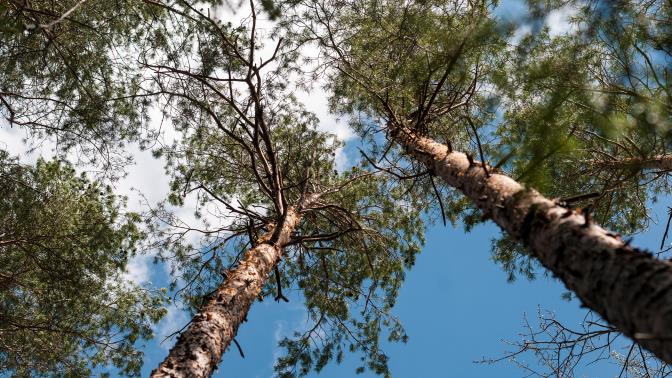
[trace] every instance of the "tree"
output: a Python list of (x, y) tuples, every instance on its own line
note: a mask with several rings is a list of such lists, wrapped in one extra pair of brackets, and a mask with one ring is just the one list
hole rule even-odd
[[(492, 121), (496, 116), (483, 85), (496, 83), (498, 59), (505, 56), (505, 43), (496, 23), (488, 15), (489, 3), (472, 1), (467, 7), (463, 3), (443, 1), (399, 4), (394, 3), (358, 1), (336, 6), (321, 1), (305, 1), (294, 23), (298, 36), (319, 42), (324, 51), (323, 62), (335, 69), (331, 78), (334, 108), (345, 114), (355, 114), (355, 119), (366, 119), (357, 128), (362, 136), (370, 135), (372, 122), (378, 122), (378, 130), (385, 131), (389, 141), (402, 148), (396, 148), (390, 144), (378, 149), (383, 159), (389, 152), (395, 153), (393, 163), (406, 164), (411, 168), (428, 170), (473, 201), (482, 217), (493, 219), (512, 238), (529, 246), (533, 257), (565, 283), (587, 307), (592, 309), (614, 326), (665, 361), (672, 362), (672, 350), (666, 340), (670, 322), (666, 317), (672, 305), (672, 294), (669, 283), (672, 278), (672, 265), (630, 246), (616, 234), (596, 226), (590, 212), (569, 208), (558, 200), (549, 200), (538, 192), (515, 181), (491, 166), (455, 149), (467, 145), (464, 136), (471, 131), (483, 161), (484, 151), (478, 137), (478, 129)], [(556, 138), (554, 133), (562, 131), (539, 126), (539, 130), (546, 131), (545, 138), (554, 142), (541, 146), (557, 151), (563, 146), (563, 138)], [(443, 145), (430, 138), (450, 141)], [(310, 23), (307, 33), (300, 27)], [(372, 144), (381, 141), (370, 137)], [(541, 155), (545, 160), (554, 154)], [(534, 131), (524, 127), (524, 133)]]
[[(170, 7), (172, 13), (180, 16), (190, 40), (173, 43), (179, 49), (143, 58), (143, 64), (154, 73), (155, 87), (146, 90), (158, 95), (165, 113), (183, 136), (176, 144), (160, 151), (168, 158), (173, 179), (171, 202), (179, 205), (189, 193), (197, 195), (200, 215), (209, 210), (216, 218), (197, 230), (203, 237), (196, 247), (179, 243), (186, 228), (169, 228), (158, 245), (168, 250), (183, 283), (179, 289), (197, 312), (153, 376), (209, 376), (216, 367), (255, 299), (270, 295), (269, 274), (275, 274), (276, 300), (286, 300), (281, 287), (288, 286), (302, 291), (314, 326), (307, 332), (282, 341), (288, 355), (280, 359), (276, 369), (283, 376), (305, 375), (313, 368), (320, 370), (330, 359), (342, 360), (345, 349), (364, 352), (365, 366), (376, 372), (388, 375), (387, 359), (378, 346), (382, 327), (389, 328), (391, 341), (406, 340), (402, 328), (389, 313), (403, 278), (404, 268), (411, 266), (423, 240), (419, 213), (403, 209), (422, 209), (424, 204), (412, 199), (401, 205), (397, 202), (403, 186), (388, 193), (386, 182), (371, 172), (355, 169), (340, 174), (335, 170), (334, 154), (339, 145), (330, 135), (316, 130), (316, 118), (297, 103), (286, 82), (295, 54), (293, 49), (279, 37), (269, 59), (259, 58), (260, 37), (254, 5), (249, 23), (234, 27), (185, 2)], [(155, 215), (171, 225), (179, 223), (159, 208)], [(184, 57), (178, 53), (185, 50), (196, 51), (196, 56)], [(288, 278), (282, 279), (280, 261)]]
[(89, 376), (92, 368), (114, 365), (122, 375), (138, 376), (143, 356), (138, 343), (152, 337), (151, 325), (159, 320), (164, 314), (162, 293), (148, 290), (124, 280), (122, 276), (127, 262), (143, 236), (136, 224), (139, 220), (136, 214), (123, 212), (123, 202), (100, 183), (75, 174), (73, 168), (67, 163), (39, 160), (35, 166), (22, 165), (2, 150), (0, 157), (0, 272), (0, 371), (20, 376), (49, 375)]
[[(535, 174), (544, 179), (534, 183), (551, 197), (563, 197), (578, 193), (587, 194), (572, 197), (582, 201), (574, 203), (590, 207), (599, 222), (624, 235), (641, 232), (647, 228), (654, 215), (647, 210), (659, 196), (669, 194), (669, 168), (665, 163), (669, 148), (669, 68), (664, 63), (669, 57), (669, 49), (665, 49), (661, 33), (668, 27), (665, 18), (670, 12), (669, 4), (662, 2), (623, 1), (608, 3), (588, 1), (532, 4), (532, 13), (542, 19), (557, 6), (573, 7), (573, 27), (568, 34), (551, 37), (544, 29), (525, 37), (520, 42), (507, 69), (511, 74), (505, 81), (509, 99), (516, 104), (509, 113), (513, 132), (507, 133), (507, 143), (528, 139), (525, 144), (531, 145), (535, 138), (543, 137), (542, 128), (533, 128), (534, 123), (547, 125), (566, 132), (564, 139), (569, 144), (552, 163), (541, 158), (553, 145), (536, 143), (549, 149), (533, 152), (527, 147), (528, 154), (512, 158), (519, 160), (514, 175), (520, 175), (528, 164), (523, 159), (536, 157)], [(523, 348), (534, 353), (547, 371), (536, 371), (541, 375), (549, 373), (570, 376), (578, 362), (590, 363), (593, 359), (609, 357), (623, 367), (621, 374), (637, 376), (664, 376), (670, 367), (636, 344), (624, 342), (617, 328), (598, 322), (590, 312), (582, 330), (561, 323), (554, 318), (540, 318), (539, 329), (529, 328), (526, 337), (540, 341)], [(503, 248), (496, 251), (506, 267), (516, 269), (511, 261), (521, 255), (510, 249)], [(658, 257), (667, 259), (664, 234)], [(528, 127), (532, 127), (535, 133), (521, 134)], [(618, 354), (614, 346), (623, 348)]]
[(29, 130), (31, 138), (41, 140), (48, 137), (55, 142), (59, 156), (74, 149), (80, 159), (106, 169), (110, 175), (128, 160), (119, 147), (128, 141), (137, 140), (146, 132), (148, 101), (137, 93), (141, 79), (133, 58), (148, 40), (155, 43), (166, 39), (162, 26), (164, 12), (150, 1), (105, 1), (89, 2), (78, 0), (58, 1), (41, 1), (3, 0), (0, 4), (0, 19), (4, 27), (0, 32), (0, 59), (3, 63), (0, 73), (0, 114), (10, 127), (18, 126)]
[[(168, 38), (161, 23), (161, 12), (166, 11), (181, 22), (184, 15), (173, 10), (181, 8), (201, 19), (196, 29), (208, 38), (216, 34), (202, 33), (217, 31), (203, 15), (186, 2), (171, 4), (148, 1), (145, 5), (100, 3), (96, 8), (79, 2), (53, 4), (10, 2), (2, 7), (2, 17), (10, 26), (3, 35), (6, 41), (4, 53), (7, 61), (12, 63), (4, 74), (2, 96), (3, 114), (10, 125), (27, 126), (33, 135), (56, 136), (62, 144), (58, 146), (63, 153), (75, 147), (96, 163), (101, 156), (106, 169), (116, 164), (109, 155), (109, 146), (139, 137), (150, 95), (166, 94), (161, 87), (156, 93), (141, 92), (142, 81), (134, 67), (128, 65), (128, 53), (141, 52), (151, 60), (158, 57), (144, 54), (152, 50), (166, 50), (170, 39), (177, 40), (175, 27)], [(403, 214), (393, 219), (382, 219), (382, 215), (376, 211), (367, 215), (364, 223), (377, 222), (388, 226), (402, 219), (411, 236), (399, 241), (392, 240), (390, 235), (363, 230), (357, 231), (372, 234), (371, 239), (352, 239), (347, 248), (362, 247), (372, 271), (349, 277), (348, 290), (326, 286), (313, 278), (312, 267), (301, 269), (302, 275), (312, 279), (305, 292), (318, 286), (323, 295), (312, 294), (312, 311), (322, 313), (313, 331), (324, 332), (326, 321), (333, 321), (330, 347), (310, 348), (310, 332), (296, 341), (286, 340), (287, 347), (292, 350), (290, 359), (301, 359), (304, 370), (312, 366), (311, 355), (321, 354), (316, 366), (321, 367), (331, 358), (334, 349), (341, 350), (342, 340), (354, 340), (350, 348), (367, 350), (372, 368), (382, 371), (386, 369), (384, 354), (377, 351), (379, 323), (394, 324), (394, 338), (402, 338), (401, 330), (387, 314), (402, 277), (402, 265), (393, 250), (403, 254), (406, 264), (411, 264), (415, 254), (419, 224), (414, 215)], [(307, 249), (302, 239), (293, 238), (292, 242), (305, 248), (308, 255), (318, 242), (335, 257), (320, 257), (337, 272), (346, 270), (346, 264), (352, 261), (332, 238), (349, 232), (355, 227), (343, 214), (331, 215), (333, 232), (327, 235), (311, 234)], [(374, 320), (374, 325), (341, 317), (347, 300), (337, 300), (345, 295), (359, 299), (356, 282), (361, 286), (367, 283), (366, 308), (361, 315)], [(273, 181), (269, 183), (275, 192), (272, 197), (277, 213), (280, 225), (287, 214), (276, 166)], [(374, 190), (379, 195), (380, 184), (373, 179), (374, 186), (357, 186), (358, 191)], [(328, 214), (340, 212), (328, 202), (324, 208), (313, 212)], [(386, 298), (381, 307), (375, 307), (377, 293), (382, 291)], [(356, 337), (345, 323), (349, 321), (359, 330)], [(143, 47), (143, 38), (149, 36), (152, 41), (151, 47)], [(264, 227), (272, 227), (268, 217), (263, 217)], [(344, 183), (359, 180), (354, 173)], [(377, 254), (385, 257), (384, 262), (376, 263)], [(359, 203), (365, 211), (372, 212), (368, 205)], [(264, 2), (265, 9), (272, 10), (272, 3)], [(368, 280), (373, 274), (387, 277)], [(351, 337), (342, 337), (343, 330), (350, 332)], [(330, 280), (328, 273), (321, 269), (327, 275), (321, 280)], [(306, 136), (321, 138), (320, 133)], [(355, 259), (361, 265), (363, 255)], [(332, 300), (343, 304), (334, 307)], [(208, 70), (212, 62), (202, 65)], [(306, 173), (315, 168), (304, 167)], [(256, 156), (263, 159), (265, 155), (261, 153)], [(330, 292), (334, 293), (334, 298), (328, 298)], [(110, 55), (99, 53), (108, 50)], [(298, 350), (292, 345), (302, 345)], [(273, 157), (272, 147), (268, 156)], [(34, 63), (41, 58), (43, 63)]]
[[(648, 222), (644, 204), (661, 193), (669, 192), (668, 176), (663, 157), (669, 152), (669, 85), (665, 80), (667, 68), (659, 61), (666, 54), (657, 48), (651, 33), (663, 27), (657, 15), (670, 11), (663, 2), (622, 1), (611, 4), (589, 1), (584, 3), (572, 2), (563, 6), (573, 6), (576, 10), (574, 18), (575, 32), (552, 37), (545, 31), (524, 37), (505, 63), (505, 67), (495, 80), (507, 99), (506, 122), (501, 129), (502, 146), (516, 146), (519, 153), (512, 157), (512, 173), (525, 179), (550, 196), (562, 198), (576, 194), (595, 193), (594, 197), (583, 203), (590, 204), (599, 222), (623, 234), (630, 234), (644, 228)], [(547, 13), (555, 8), (547, 5), (531, 13)], [(554, 143), (538, 143), (545, 133)], [(552, 185), (560, 180), (568, 185)], [(559, 156), (552, 159), (543, 159), (554, 154)]]

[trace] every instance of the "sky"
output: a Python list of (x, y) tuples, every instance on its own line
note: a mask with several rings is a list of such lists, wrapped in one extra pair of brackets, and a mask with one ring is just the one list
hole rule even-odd
[[(501, 357), (508, 348), (503, 340), (516, 340), (523, 330), (524, 316), (533, 322), (539, 309), (553, 311), (566, 325), (578, 327), (585, 314), (576, 300), (566, 301), (561, 296), (567, 291), (561, 283), (539, 271), (538, 278), (530, 282), (523, 277), (512, 283), (507, 282), (507, 274), (491, 260), (490, 241), (499, 235), (499, 229), (491, 223), (475, 227), (469, 234), (460, 226), (427, 225), (426, 244), (415, 265), (408, 273), (393, 313), (402, 321), (410, 338), (407, 344), (384, 343), (384, 351), (390, 358), (391, 371), (395, 377), (522, 377), (525, 373), (507, 360), (494, 364), (475, 363), (479, 360)], [(236, 338), (244, 350), (244, 359), (232, 348), (225, 355), (214, 377), (255, 378), (272, 378), (274, 360), (283, 352), (276, 346), (279, 340), (308, 325), (300, 294), (289, 292), (290, 303), (268, 301), (253, 304), (246, 324), (241, 325)], [(151, 152), (131, 146), (135, 160), (126, 177), (115, 185), (115, 192), (128, 196), (130, 209), (144, 210), (143, 197), (153, 204), (163, 199), (168, 189), (168, 178), (164, 171), (163, 162), (152, 157)], [(161, 342), (166, 336), (182, 328), (189, 320), (187, 314), (172, 306), (166, 318), (155, 329), (157, 337), (142, 348), (146, 360), (141, 374), (146, 377), (166, 355), (174, 339)], [(357, 144), (356, 137), (343, 121), (328, 113), (326, 102), (327, 94), (318, 87), (307, 93), (299, 93), (299, 98), (320, 117), (320, 128), (331, 131), (350, 146)], [(127, 268), (126, 279), (156, 287), (165, 286), (168, 278), (166, 267), (152, 264), (152, 254), (135, 257)], [(503, 1), (496, 13), (504, 19), (521, 22), (515, 38), (520, 38), (534, 29), (525, 22), (524, 7), (520, 1)], [(308, 377), (353, 377), (358, 356), (348, 356), (342, 364), (331, 363), (318, 375), (312, 372)], [(574, 11), (570, 8), (564, 8), (548, 15), (545, 22), (553, 36), (572, 30), (568, 19)], [(634, 238), (636, 245), (656, 250), (663, 232), (663, 219), (652, 223), (650, 229)], [(25, 136), (21, 130), (0, 127), (0, 143), (15, 153), (26, 151), (21, 139)], [(611, 377), (618, 374), (619, 367), (609, 363), (601, 363), (577, 370), (577, 376), (598, 377)], [(347, 147), (337, 154), (338, 167), (345, 169), (355, 161), (355, 151)], [(50, 156), (46, 146), (30, 154), (22, 154), (23, 162), (33, 162), (39, 155)], [(661, 203), (651, 205), (654, 214), (663, 217), (670, 200), (666, 197)], [(181, 217), (189, 221), (193, 208), (189, 202), (185, 208), (175, 209)], [(362, 377), (375, 376), (367, 372)], [(531, 356), (525, 356), (532, 363)], [(134, 188), (142, 191), (142, 196)]]

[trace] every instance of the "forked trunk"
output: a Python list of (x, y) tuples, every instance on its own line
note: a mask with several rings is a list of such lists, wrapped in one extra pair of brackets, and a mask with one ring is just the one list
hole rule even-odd
[(238, 328), (246, 317), (251, 305), (259, 295), (270, 273), (279, 262), (284, 248), (289, 241), (300, 220), (300, 214), (290, 207), (287, 212), (276, 242), (270, 243), (274, 230), (272, 229), (262, 238), (257, 246), (248, 250), (237, 267), (228, 273), (225, 281), (213, 294), (194, 317), (188, 328), (179, 335), (176, 343), (165, 360), (151, 373), (151, 377), (209, 377), (217, 366), (223, 354), (236, 334)]
[(476, 162), (463, 153), (450, 151), (448, 147), (427, 138), (415, 135), (411, 129), (391, 125), (391, 135), (406, 151), (449, 185), (460, 190), (512, 237), (529, 245), (535, 257), (581, 299), (584, 305), (600, 314), (607, 321), (667, 363), (672, 363), (672, 263), (655, 258), (649, 253), (631, 247), (618, 236), (592, 223), (589, 216), (564, 207), (502, 174), (486, 171), (480, 162)]

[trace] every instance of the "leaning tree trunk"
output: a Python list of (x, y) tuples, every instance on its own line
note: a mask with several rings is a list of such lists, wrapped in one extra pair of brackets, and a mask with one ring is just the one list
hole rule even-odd
[(667, 363), (672, 363), (672, 263), (655, 258), (652, 254), (630, 246), (617, 235), (592, 223), (589, 215), (564, 207), (502, 174), (497, 173), (463, 153), (451, 151), (447, 146), (417, 135), (407, 127), (390, 125), (391, 137), (406, 149), (408, 153), (451, 186), (457, 188), (512, 237), (529, 245), (534, 256), (580, 298), (584, 305), (600, 314), (603, 318)]
[(608, 160), (600, 162), (597, 165), (601, 167), (608, 168), (630, 169), (641, 170), (651, 170), (668, 171), (672, 170), (672, 155), (668, 154), (663, 154), (661, 155), (655, 155), (648, 158), (629, 158), (618, 160)]
[(228, 273), (225, 282), (219, 286), (210, 298), (193, 318), (188, 328), (180, 334), (175, 344), (164, 361), (151, 373), (151, 377), (209, 377), (217, 366), (224, 352), (234, 337), (240, 324), (244, 321), (251, 305), (259, 295), (272, 270), (279, 263), (283, 249), (290, 240), (292, 233), (300, 222), (300, 214), (293, 208), (289, 208), (275, 242), (270, 242), (275, 230), (271, 229), (260, 241), (257, 246), (248, 250), (237, 267)]

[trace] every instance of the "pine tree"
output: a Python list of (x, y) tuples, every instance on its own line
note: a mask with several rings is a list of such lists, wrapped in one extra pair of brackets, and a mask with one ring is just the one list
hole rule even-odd
[(0, 115), (3, 119), (2, 126), (17, 127), (27, 130), (30, 140), (37, 142), (48, 139), (56, 144), (56, 152), (62, 156), (72, 150), (80, 160), (107, 169), (107, 174), (114, 175), (119, 166), (127, 163), (128, 157), (120, 147), (130, 141), (140, 141), (152, 131), (147, 129), (149, 100), (138, 94), (142, 78), (134, 61), (138, 52), (167, 40), (163, 9), (148, 1), (102, 1), (90, 2), (77, 0), (43, 1), (3, 0), (0, 4), (0, 60), (3, 64), (0, 70)]
[(152, 338), (152, 325), (164, 315), (163, 293), (142, 288), (123, 279), (123, 273), (128, 260), (143, 237), (137, 225), (139, 218), (137, 214), (123, 212), (123, 202), (101, 183), (76, 175), (70, 165), (60, 162), (39, 160), (35, 166), (22, 165), (2, 150), (0, 154), (0, 372), (20, 376), (89, 376), (94, 368), (115, 366), (122, 375), (138, 376), (142, 362), (141, 341)]
[[(604, 230), (595, 224), (594, 215), (588, 208), (578, 211), (559, 200), (552, 200), (505, 175), (500, 168), (510, 168), (533, 183), (548, 177), (549, 168), (561, 166), (563, 156), (572, 156), (572, 144), (586, 142), (573, 137), (576, 132), (569, 126), (596, 137), (591, 140), (608, 146), (611, 142), (599, 139), (602, 132), (594, 120), (600, 117), (606, 120), (625, 115), (643, 97), (627, 92), (613, 99), (627, 104), (625, 108), (612, 108), (615, 113), (579, 112), (563, 108), (566, 99), (574, 96), (572, 90), (593, 83), (590, 58), (570, 60), (585, 41), (575, 44), (562, 55), (549, 55), (548, 50), (541, 49), (539, 58), (570, 63), (559, 73), (537, 59), (528, 59), (529, 69), (520, 69), (520, 65), (503, 70), (510, 55), (504, 31), (489, 14), (490, 3), (438, 1), (408, 3), (355, 1), (333, 7), (320, 2), (304, 1), (287, 23), (298, 37), (319, 41), (323, 51), (322, 59), (334, 69), (331, 82), (334, 110), (353, 115), (354, 124), (364, 138), (373, 130), (386, 132), (387, 138), (380, 147), (380, 139), (369, 138), (376, 161), (391, 153), (391, 166), (381, 168), (387, 171), (414, 173), (425, 171), (441, 180), (470, 199), (476, 210), (475, 216), (495, 220), (509, 237), (528, 246), (532, 256), (568, 286), (586, 306), (594, 310), (614, 326), (665, 361), (672, 362), (672, 350), (666, 340), (670, 322), (672, 265), (630, 246), (617, 233)], [(497, 100), (505, 106), (507, 116), (496, 134), (520, 137), (518, 143), (501, 143), (493, 154), (501, 156), (504, 161), (495, 168), (473, 157), (478, 154), (483, 161), (493, 146), (481, 143), (480, 134), (497, 122)], [(668, 119), (669, 108), (661, 107), (653, 101), (651, 109), (659, 115), (642, 120), (649, 135), (658, 135), (651, 121)], [(465, 205), (449, 191), (447, 213), (464, 212)], [(647, 215), (640, 210), (629, 216), (634, 225)], [(663, 149), (667, 133), (656, 137)], [(622, 193), (619, 186), (606, 186), (607, 190)], [(556, 84), (540, 96), (547, 88), (546, 77)], [(554, 171), (568, 176), (573, 173), (566, 169)], [(655, 92), (665, 93), (666, 83)], [(614, 72), (605, 60), (606, 72)], [(547, 181), (545, 189), (559, 181)], [(511, 156), (521, 157), (506, 165)], [(611, 203), (603, 211), (610, 215)], [(523, 169), (515, 165), (527, 161)]]
[[(313, 368), (319, 371), (330, 359), (341, 361), (345, 352), (363, 351), (365, 366), (379, 374), (388, 374), (387, 358), (379, 348), (380, 329), (389, 328), (391, 341), (406, 340), (399, 322), (390, 315), (406, 267), (410, 267), (423, 239), (419, 212), (425, 205), (413, 199), (398, 203), (403, 186), (388, 192), (385, 180), (370, 172), (357, 169), (337, 173), (333, 156), (340, 145), (332, 136), (316, 129), (317, 119), (298, 104), (287, 84), (295, 54), (292, 46), (277, 38), (269, 58), (259, 56), (261, 36), (254, 10), (248, 22), (236, 27), (222, 23), (212, 14), (188, 5), (172, 10), (184, 18), (182, 25), (193, 33), (185, 43), (176, 43), (180, 50), (196, 50), (196, 57), (183, 57), (175, 50), (143, 60), (146, 67), (154, 72), (156, 89), (152, 90), (161, 96), (162, 108), (182, 136), (175, 144), (159, 151), (169, 159), (168, 171), (173, 175), (171, 202), (179, 206), (187, 195), (197, 195), (200, 215), (207, 211), (217, 216), (199, 229), (203, 239), (195, 246), (180, 244), (183, 228), (167, 229), (158, 246), (171, 251), (168, 257), (185, 283), (178, 285), (196, 313), (153, 376), (208, 376), (213, 372), (255, 300), (273, 294), (277, 301), (288, 299), (281, 293), (283, 285), (302, 291), (314, 327), (306, 333), (281, 341), (287, 352), (276, 367), (281, 376), (292, 376), (298, 364), (303, 375)], [(156, 216), (177, 225), (170, 215), (157, 210)], [(312, 341), (319, 334), (320, 343)]]

